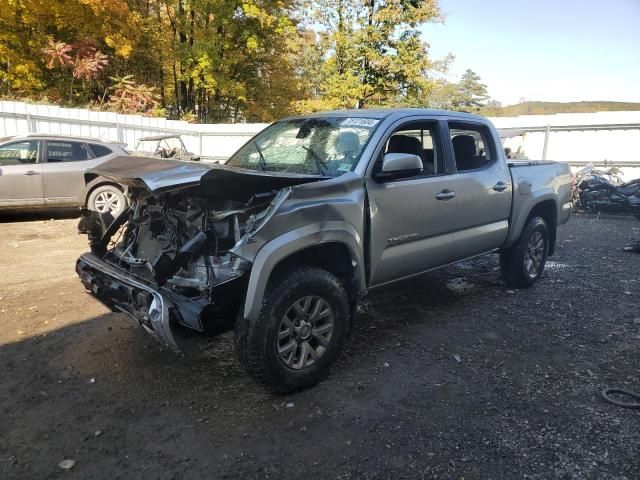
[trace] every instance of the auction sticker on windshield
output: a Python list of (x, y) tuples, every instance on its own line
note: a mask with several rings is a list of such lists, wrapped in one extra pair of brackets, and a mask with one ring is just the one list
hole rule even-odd
[(339, 125), (346, 127), (365, 127), (369, 128), (373, 127), (379, 123), (379, 119), (367, 118), (357, 118), (351, 117), (343, 120)]

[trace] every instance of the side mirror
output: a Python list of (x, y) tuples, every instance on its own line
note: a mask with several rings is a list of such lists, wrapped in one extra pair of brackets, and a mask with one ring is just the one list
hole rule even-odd
[(415, 174), (423, 171), (423, 164), (421, 159), (418, 155), (403, 153), (386, 153), (383, 158), (381, 173), (386, 176), (391, 176), (395, 174)]

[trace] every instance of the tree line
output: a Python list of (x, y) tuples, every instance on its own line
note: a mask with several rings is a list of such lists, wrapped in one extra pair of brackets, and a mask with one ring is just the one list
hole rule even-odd
[(408, 106), (444, 108), (477, 112), (489, 102), (487, 89), (477, 74), (468, 69), (458, 83), (447, 82), (444, 75), (453, 57), (432, 59), (420, 29), (426, 24), (443, 21), (437, 0), (70, 0), (52, 2), (47, 0), (3, 0), (0, 4), (0, 97), (52, 102), (67, 106), (82, 106), (125, 113), (136, 113), (205, 122), (270, 121), (285, 115), (331, 109)]

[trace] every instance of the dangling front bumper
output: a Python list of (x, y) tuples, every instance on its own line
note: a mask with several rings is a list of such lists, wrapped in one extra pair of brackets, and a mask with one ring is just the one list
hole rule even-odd
[(78, 258), (76, 265), (76, 271), (86, 289), (98, 300), (113, 311), (126, 313), (132, 317), (151, 335), (159, 342), (175, 351), (180, 351), (171, 330), (172, 312), (175, 308), (170, 300), (158, 289), (122, 270), (102, 260), (92, 253), (85, 253)]

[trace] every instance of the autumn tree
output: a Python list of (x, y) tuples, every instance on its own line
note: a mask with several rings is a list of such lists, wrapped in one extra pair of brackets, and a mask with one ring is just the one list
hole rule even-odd
[[(86, 101), (97, 96), (103, 87), (97, 80), (97, 73), (106, 67), (108, 55), (125, 59), (129, 56), (137, 40), (137, 17), (132, 14), (125, 0), (68, 0), (64, 2), (37, 0), (5, 0), (0, 3), (0, 93), (6, 95), (31, 95), (35, 92), (43, 92), (53, 99), (65, 102)], [(68, 89), (74, 77), (78, 81), (79, 90)], [(52, 48), (60, 49), (59, 53), (51, 52)]]

